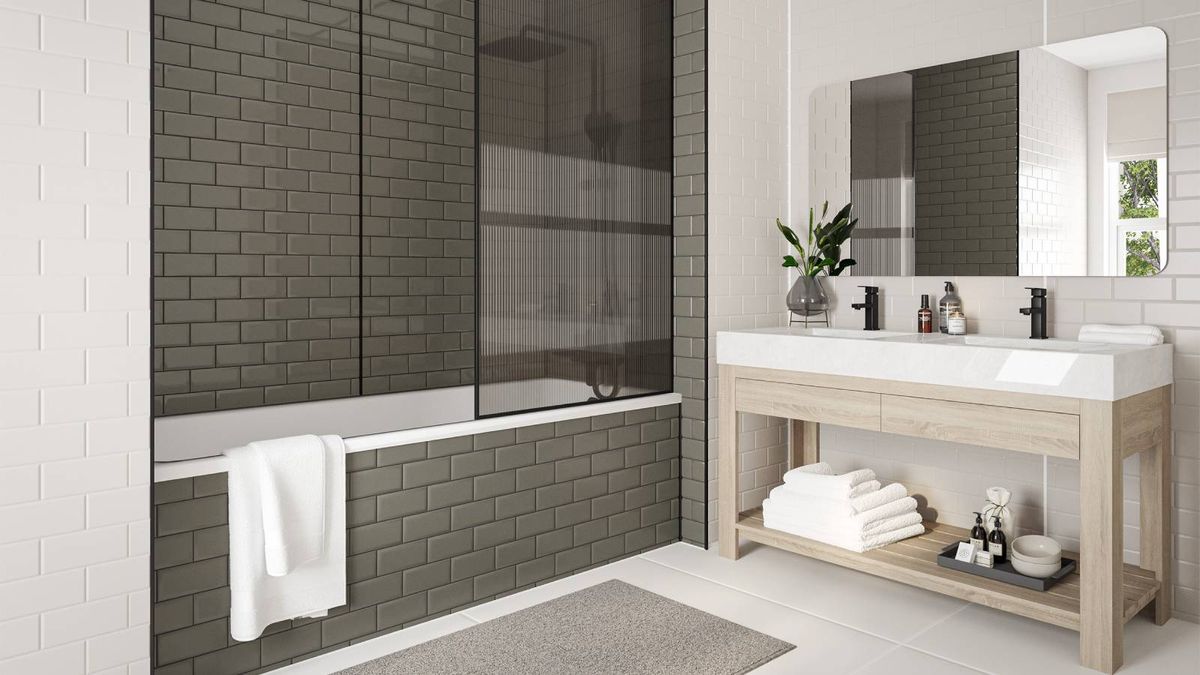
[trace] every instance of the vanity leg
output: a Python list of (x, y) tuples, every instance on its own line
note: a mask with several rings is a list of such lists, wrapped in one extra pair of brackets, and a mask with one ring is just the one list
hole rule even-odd
[(1171, 617), (1172, 609), (1171, 568), (1172, 551), (1171, 498), (1172, 431), (1171, 422), (1172, 388), (1168, 386), (1161, 389), (1161, 429), (1158, 445), (1140, 454), (1140, 494), (1141, 568), (1154, 572), (1160, 584), (1159, 590), (1152, 604), (1155, 622), (1161, 626)]
[(820, 453), (819, 449), (820, 435), (820, 423), (793, 419), (789, 420), (791, 441), (788, 463), (788, 468), (790, 469), (820, 461)]
[(738, 537), (735, 526), (738, 516), (738, 455), (737, 451), (738, 423), (735, 396), (735, 368), (731, 366), (718, 366), (718, 404), (719, 408), (718, 429), (718, 549), (721, 557), (736, 560), (739, 555)]
[(1122, 506), (1123, 494), (1119, 418), (1113, 402), (1084, 400), (1081, 404), (1080, 428), (1081, 516), (1080, 661), (1083, 666), (1106, 673), (1114, 673), (1123, 664), (1123, 575)]

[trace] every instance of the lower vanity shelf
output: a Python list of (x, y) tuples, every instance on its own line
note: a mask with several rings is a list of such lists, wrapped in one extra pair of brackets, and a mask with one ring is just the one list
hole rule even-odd
[[(967, 530), (937, 523), (926, 523), (925, 534), (864, 553), (858, 553), (765, 527), (760, 508), (739, 515), (736, 525), (738, 534), (749, 540), (943, 594), (1073, 630), (1080, 630), (1080, 577), (1077, 572), (1044, 592), (1031, 590), (942, 567), (937, 564), (936, 557), (947, 545), (969, 538)], [(1154, 600), (1160, 585), (1152, 572), (1125, 564), (1123, 578), (1123, 617), (1126, 622)], [(1076, 557), (1075, 553), (1063, 552), (1065, 556)]]

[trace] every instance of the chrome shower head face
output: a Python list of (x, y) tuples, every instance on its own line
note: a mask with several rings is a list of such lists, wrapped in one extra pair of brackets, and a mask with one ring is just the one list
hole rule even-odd
[(522, 63), (530, 63), (545, 60), (566, 51), (564, 46), (527, 36), (508, 36), (479, 46), (479, 53), (484, 55)]

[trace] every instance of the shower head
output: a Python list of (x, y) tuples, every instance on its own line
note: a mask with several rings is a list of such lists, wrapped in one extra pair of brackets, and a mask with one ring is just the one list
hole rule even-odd
[(479, 47), (479, 52), (484, 55), (524, 63), (546, 60), (565, 51), (564, 46), (524, 35), (499, 38), (492, 42), (484, 44)]

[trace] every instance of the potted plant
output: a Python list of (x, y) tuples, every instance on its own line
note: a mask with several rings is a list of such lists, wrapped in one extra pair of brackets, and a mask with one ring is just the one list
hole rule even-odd
[[(838, 276), (848, 268), (856, 264), (855, 260), (841, 257), (841, 247), (850, 237), (859, 220), (850, 218), (852, 204), (847, 203), (829, 222), (815, 222), (814, 210), (810, 208), (807, 240), (802, 243), (796, 232), (777, 219), (776, 224), (781, 233), (799, 255), (784, 255), (782, 266), (795, 268), (801, 273), (787, 295), (787, 304), (790, 311), (801, 316), (810, 316), (826, 311), (828, 307), (828, 300), (818, 277), (822, 271), (829, 276)], [(825, 218), (828, 208), (827, 200), (823, 205), (821, 220)]]

